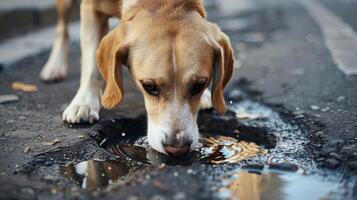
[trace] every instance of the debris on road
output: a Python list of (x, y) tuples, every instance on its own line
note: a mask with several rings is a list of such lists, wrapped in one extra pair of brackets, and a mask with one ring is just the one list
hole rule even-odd
[(51, 142), (43, 142), (42, 144), (45, 146), (52, 146), (56, 144), (61, 142), (61, 140), (57, 138), (55, 139)]
[(313, 109), (315, 111), (320, 109), (319, 106), (315, 105), (311, 105), (310, 107), (312, 111)]
[(340, 96), (337, 98), (337, 102), (341, 102), (345, 100), (347, 98), (344, 96)]
[(294, 172), (300, 169), (299, 168), (296, 164), (284, 162), (282, 163), (270, 163), (269, 165), (269, 169), (279, 170), (284, 171)]
[(13, 82), (11, 85), (12, 89), (19, 91), (28, 92), (36, 92), (38, 91), (38, 87), (36, 85), (23, 83), (21, 82)]
[(0, 104), (15, 102), (19, 100), (19, 97), (16, 95), (0, 95)]
[(23, 152), (26, 154), (30, 153), (32, 151), (31, 147), (27, 146), (24, 150)]

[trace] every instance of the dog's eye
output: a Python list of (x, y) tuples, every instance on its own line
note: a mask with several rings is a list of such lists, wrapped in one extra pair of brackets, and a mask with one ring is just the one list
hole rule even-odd
[(153, 96), (159, 96), (160, 93), (158, 88), (156, 84), (154, 83), (141, 82), (142, 85), (145, 91), (149, 94)]
[(205, 88), (206, 84), (206, 80), (200, 80), (198, 81), (194, 84), (192, 86), (190, 90), (190, 94), (193, 96), (198, 94), (201, 93), (204, 88)]

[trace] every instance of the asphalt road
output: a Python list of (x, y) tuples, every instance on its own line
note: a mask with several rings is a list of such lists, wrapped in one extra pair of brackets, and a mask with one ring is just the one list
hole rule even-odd
[[(306, 141), (302, 145), (316, 165), (318, 170), (341, 177), (340, 181), (349, 183), (349, 198), (355, 198), (357, 193), (356, 177), (357, 163), (357, 75), (346, 75), (340, 67), (334, 48), (340, 48), (328, 44), (320, 21), (315, 18), (304, 4), (298, 1), (274, 0), (239, 1), (227, 0), (226, 3), (218, 4), (213, 1), (207, 1), (208, 19), (217, 22), (230, 37), (236, 51), (236, 70), (227, 92), (237, 89), (245, 92), (248, 98), (268, 107), (281, 115), (284, 121), (294, 121), (303, 131)], [(83, 199), (100, 198), (105, 199), (134, 197), (139, 192), (142, 198), (168, 198), (179, 197), (183, 190), (186, 199), (214, 199), (214, 193), (204, 186), (206, 178), (221, 174), (232, 166), (227, 166), (216, 171), (205, 165), (196, 165), (189, 167), (170, 166), (164, 169), (147, 168), (130, 176), (121, 182), (119, 188), (114, 188), (111, 193), (102, 193), (91, 195), (78, 188), (75, 183), (60, 175), (58, 171), (60, 165), (94, 159), (106, 160), (116, 158), (97, 145), (87, 134), (97, 130), (98, 126), (69, 127), (61, 122), (61, 113), (74, 95), (79, 83), (79, 44), (74, 42), (71, 46), (69, 77), (65, 81), (51, 84), (41, 83), (38, 79), (38, 74), (50, 51), (29, 57), (11, 65), (9, 69), (0, 72), (0, 94), (17, 94), (20, 99), (15, 103), (0, 104), (0, 190), (0, 199), (52, 199), (75, 198)], [(132, 118), (144, 113), (142, 98), (131, 85), (130, 80), (126, 80), (126, 98), (120, 108), (111, 112), (105, 111), (101, 113), (102, 121), (123, 117)], [(357, 0), (322, 0), (318, 3), (344, 22), (344, 27), (349, 27), (357, 33)], [(39, 87), (39, 91), (34, 93), (14, 92), (10, 86), (13, 81), (18, 81), (35, 84)], [(167, 192), (148, 182), (147, 175), (153, 180), (165, 182), (171, 191)], [(185, 173), (189, 170), (202, 171), (201, 175), (195, 176)], [(56, 140), (60, 142), (52, 145), (43, 145)], [(236, 99), (227, 95), (227, 101)], [(357, 49), (351, 49), (347, 52), (357, 52)]]

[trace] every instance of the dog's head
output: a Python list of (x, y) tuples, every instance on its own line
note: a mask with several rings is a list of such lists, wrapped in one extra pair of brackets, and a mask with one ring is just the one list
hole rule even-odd
[(182, 0), (170, 1), (160, 0), (153, 2), (140, 1), (122, 14), (121, 24), (103, 38), (97, 52), (97, 61), (101, 72), (107, 83), (102, 98), (103, 107), (110, 109), (120, 103), (124, 95), (122, 79), (122, 69), (123, 65), (127, 66), (134, 81), (143, 94), (148, 117), (148, 140), (151, 147), (160, 152), (177, 155), (185, 153), (193, 149), (197, 145), (199, 136), (196, 117), (200, 107), (200, 100), (203, 92), (211, 83), (212, 87), (212, 103), (214, 108), (221, 113), (225, 113), (226, 107), (223, 95), (223, 90), (232, 75), (234, 58), (232, 50), (228, 37), (215, 25), (207, 21), (202, 7), (199, 1)]

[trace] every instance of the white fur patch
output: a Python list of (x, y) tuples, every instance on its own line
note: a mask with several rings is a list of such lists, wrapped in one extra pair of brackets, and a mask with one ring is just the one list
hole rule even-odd
[(77, 92), (74, 98), (70, 104), (64, 112), (62, 117), (64, 121), (71, 123), (89, 122), (92, 123), (99, 119), (100, 101), (100, 93), (102, 85), (102, 79), (97, 68), (95, 54), (97, 48), (100, 40), (100, 22), (95, 13), (87, 12), (81, 18), (81, 23), (80, 36), (82, 57), (81, 60), (81, 74), (80, 87)]
[(182, 132), (177, 136), (186, 138), (186, 140), (192, 141), (191, 150), (192, 150), (198, 145), (198, 141), (199, 135), (197, 124), (197, 114), (192, 114), (189, 105), (186, 103), (180, 106), (177, 102), (173, 103), (164, 111), (159, 113), (159, 118), (157, 122), (150, 120), (150, 116), (148, 116), (148, 141), (151, 147), (159, 152), (166, 153), (163, 146), (163, 142), (165, 142), (165, 138), (170, 136), (168, 134), (174, 134), (171, 129), (173, 128), (172, 124), (177, 124), (177, 129)]
[(44, 81), (51, 81), (53, 80), (65, 78), (67, 76), (68, 60), (68, 37), (66, 37), (67, 32), (66, 34), (65, 28), (66, 25), (62, 24), (58, 24), (56, 28), (56, 36), (54, 42), (54, 43), (50, 56), (48, 60), (43, 68), (40, 73), (40, 79)]
[(124, 12), (126, 11), (137, 4), (138, 0), (124, 0), (122, 3), (122, 11)]
[(201, 97), (200, 107), (201, 109), (205, 109), (212, 108), (211, 91), (210, 93), (209, 89), (205, 89), (205, 90)]
[[(185, 138), (184, 140), (192, 141), (191, 148), (189, 149), (193, 150), (198, 144), (199, 134), (197, 124), (197, 114), (193, 114), (190, 109), (190, 107), (187, 102), (182, 104), (178, 100), (176, 89), (176, 80), (174, 80), (173, 95), (172, 101), (165, 107), (167, 108), (158, 114), (158, 121), (155, 122), (150, 119), (150, 116), (148, 116), (148, 141), (151, 147), (158, 151), (166, 154), (163, 145), (164, 140), (168, 137), (173, 137), (169, 134), (175, 134), (172, 129), (174, 128), (179, 130), (181, 132), (175, 136), (179, 138), (177, 139)], [(176, 60), (175, 45), (173, 45), (172, 57), (173, 65), (173, 69), (175, 73), (176, 69)], [(172, 127), (174, 123), (177, 127)]]

